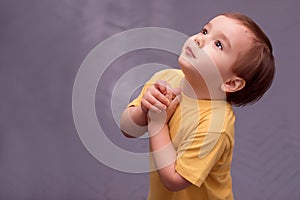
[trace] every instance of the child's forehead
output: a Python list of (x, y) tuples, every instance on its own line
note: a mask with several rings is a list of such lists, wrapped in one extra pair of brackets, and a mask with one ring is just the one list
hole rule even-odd
[(230, 18), (223, 15), (219, 15), (210, 20), (206, 25), (214, 28), (218, 28), (222, 29), (222, 31), (226, 32), (226, 30), (230, 31), (230, 32), (234, 30), (235, 29), (239, 29), (239, 31), (242, 31), (244, 36), (250, 37), (253, 36), (252, 31), (244, 25), (243, 24), (242, 22), (236, 19)]
[(242, 26), (242, 25), (238, 20), (227, 17), (223, 15), (219, 15), (211, 19), (208, 23), (209, 24), (214, 24), (227, 23), (231, 23), (236, 24)]

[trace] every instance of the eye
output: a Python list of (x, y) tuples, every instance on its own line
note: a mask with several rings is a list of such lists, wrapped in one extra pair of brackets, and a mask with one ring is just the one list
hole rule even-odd
[(223, 50), (223, 46), (221, 42), (220, 41), (216, 41), (215, 43), (216, 47), (217, 47), (221, 50)]
[(208, 32), (207, 29), (203, 28), (201, 32), (203, 35), (207, 35)]

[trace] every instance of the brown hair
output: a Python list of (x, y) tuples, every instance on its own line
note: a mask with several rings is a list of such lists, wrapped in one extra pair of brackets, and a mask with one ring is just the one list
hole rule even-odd
[(262, 30), (253, 20), (246, 16), (240, 13), (231, 12), (222, 14), (224, 16), (238, 21), (244, 26), (250, 30), (254, 35), (252, 46), (250, 48), (247, 52), (240, 55), (238, 61), (234, 65), (232, 69), (235, 74), (241, 78), (245, 79), (246, 84), (244, 88), (236, 92), (231, 93), (227, 93), (227, 101), (231, 103), (236, 106), (243, 106), (250, 103), (254, 103), (259, 100), (270, 87), (273, 81), (275, 73), (275, 64), (274, 57), (272, 53), (273, 49), (270, 40)]

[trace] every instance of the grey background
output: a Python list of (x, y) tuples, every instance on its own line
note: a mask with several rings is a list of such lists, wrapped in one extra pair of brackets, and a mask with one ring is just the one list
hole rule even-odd
[[(299, 2), (295, 0), (278, 1), (239, 1), (235, 0), (219, 1), (131, 0), (71, 0), (53, 0), (49, 1), (31, 0), (0, 0), (0, 86), (1, 97), (0, 112), (0, 200), (71, 199), (108, 199), (112, 200), (125, 199), (146, 199), (148, 187), (148, 174), (129, 174), (117, 171), (103, 165), (91, 156), (82, 144), (77, 134), (72, 117), (72, 90), (74, 79), (82, 61), (96, 45), (113, 34), (136, 27), (155, 26), (173, 29), (189, 35), (196, 33), (212, 17), (225, 11), (237, 11), (245, 13), (259, 23), (272, 40), (277, 67), (277, 72), (273, 86), (259, 103), (237, 110), (236, 143), (232, 168), (233, 188), (236, 199), (278, 199), (300, 200), (300, 166), (299, 104), (300, 100), (298, 78), (300, 73), (299, 62), (299, 41), (300, 25)], [(110, 104), (111, 92), (118, 78), (129, 69), (137, 65), (150, 62), (162, 63), (177, 68), (176, 56), (157, 50), (144, 50), (126, 54), (112, 64), (100, 80), (96, 95), (96, 107), (99, 120), (109, 138), (118, 146), (133, 151), (147, 151), (147, 140), (128, 140), (121, 135), (111, 116)]]

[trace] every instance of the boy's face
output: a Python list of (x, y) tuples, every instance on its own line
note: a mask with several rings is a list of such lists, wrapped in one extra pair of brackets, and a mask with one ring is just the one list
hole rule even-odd
[[(189, 72), (189, 70), (194, 71), (197, 64), (201, 64), (201, 60), (199, 60), (199, 49), (204, 50), (204, 51), (217, 68), (224, 82), (231, 79), (235, 77), (234, 73), (232, 72), (232, 68), (234, 64), (242, 53), (247, 51), (251, 46), (253, 35), (246, 27), (242, 25), (236, 20), (220, 15), (211, 20), (209, 23), (204, 26), (201, 32), (197, 34), (190, 37), (186, 42), (183, 47), (182, 52), (178, 60), (180, 65), (184, 72)], [(201, 67), (197, 70), (201, 71)], [(208, 65), (203, 67), (209, 67)]]

